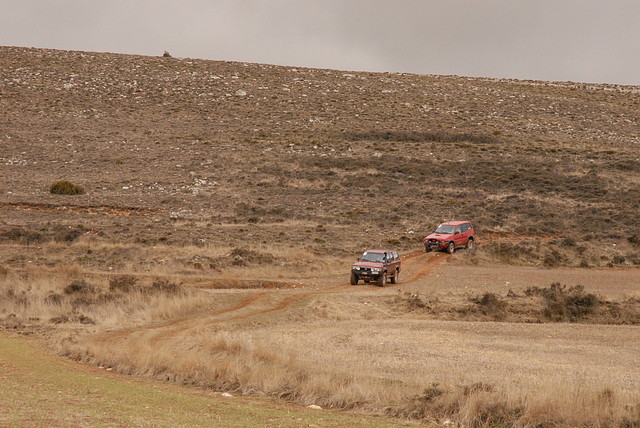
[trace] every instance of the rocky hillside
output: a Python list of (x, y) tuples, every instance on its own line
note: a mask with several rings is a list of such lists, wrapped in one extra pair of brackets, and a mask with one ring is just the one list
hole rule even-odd
[[(629, 263), (638, 254), (640, 197), (640, 87), (384, 73), (351, 72), (218, 61), (0, 47), (0, 233), (51, 235), (57, 226), (122, 242), (221, 243), (236, 245), (264, 242), (306, 246), (316, 251), (351, 252), (366, 246), (389, 245), (419, 249), (419, 238), (440, 221), (456, 218), (472, 219), (485, 237), (514, 236), (561, 240), (576, 248), (572, 263), (609, 264), (614, 253)], [(49, 194), (51, 183), (64, 179), (85, 187), (85, 195), (67, 196)], [(616, 244), (611, 252), (594, 248)]]

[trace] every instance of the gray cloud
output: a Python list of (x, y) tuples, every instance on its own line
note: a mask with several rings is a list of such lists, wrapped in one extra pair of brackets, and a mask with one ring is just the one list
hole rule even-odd
[(151, 0), (0, 0), (0, 44), (7, 45), (159, 55), (166, 49), (176, 56), (369, 71), (397, 71), (427, 74), (445, 74), (551, 80), (640, 84), (640, 3), (636, 0), (565, 0), (561, 1), (543, 0), (341, 0), (225, 0), (219, 1), (187, 0), (183, 1)]

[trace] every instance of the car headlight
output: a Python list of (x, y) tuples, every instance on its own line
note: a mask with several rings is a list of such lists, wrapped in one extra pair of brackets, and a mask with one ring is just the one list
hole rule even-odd
[(360, 267), (356, 266), (352, 267), (353, 270), (359, 271), (360, 269)]
[(379, 268), (372, 268), (371, 271), (375, 273), (377, 273), (381, 271), (381, 269)]

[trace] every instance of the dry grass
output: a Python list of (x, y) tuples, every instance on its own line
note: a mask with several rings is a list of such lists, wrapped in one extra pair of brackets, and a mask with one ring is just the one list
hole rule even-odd
[(119, 372), (151, 377), (236, 393), (265, 395), (286, 399), (306, 405), (315, 404), (327, 407), (342, 409), (362, 408), (380, 410), (381, 403), (397, 403), (402, 395), (401, 390), (389, 389), (360, 374), (349, 373), (329, 368), (316, 367), (297, 360), (295, 354), (285, 353), (265, 343), (255, 343), (251, 337), (239, 332), (225, 332), (199, 331), (192, 335), (163, 342), (136, 340), (122, 347), (115, 347), (107, 342), (72, 343), (63, 340), (59, 345), (60, 352), (69, 357), (93, 364), (111, 367)]
[[(356, 301), (345, 302), (328, 294), (311, 295), (277, 316), (255, 315), (247, 322), (217, 315), (236, 305), (239, 309), (250, 294), (208, 293), (195, 290), (149, 293), (154, 281), (124, 275), (114, 276), (106, 283), (82, 281), (86, 273), (76, 265), (65, 268), (30, 268), (21, 273), (9, 272), (0, 283), (4, 297), (2, 307), (5, 327), (24, 328), (29, 324), (47, 325), (47, 320), (66, 317), (68, 321), (51, 336), (57, 352), (68, 357), (122, 372), (231, 392), (277, 397), (306, 405), (313, 404), (339, 409), (350, 409), (440, 422), (447, 419), (469, 426), (623, 426), (640, 422), (640, 398), (631, 389), (611, 387), (606, 380), (560, 381), (548, 373), (506, 381), (486, 372), (480, 384), (477, 376), (462, 369), (441, 371), (427, 367), (418, 371), (411, 367), (411, 352), (423, 353), (425, 349), (410, 332), (424, 327), (414, 321), (411, 328), (383, 298), (366, 293)], [(278, 306), (278, 299), (286, 301), (297, 294), (274, 295), (266, 304)], [(129, 278), (130, 288), (108, 286)], [(109, 292), (120, 293), (110, 298), (103, 297)], [(448, 378), (439, 379), (441, 372), (448, 372)], [(265, 311), (262, 307), (255, 307), (257, 315)], [(396, 371), (406, 365), (406, 372)]]
[(110, 367), (123, 373), (139, 375), (236, 393), (265, 395), (289, 400), (305, 405), (314, 404), (336, 409), (356, 409), (405, 418), (438, 421), (449, 419), (465, 426), (479, 427), (538, 426), (565, 426), (580, 427), (603, 426), (631, 426), (640, 422), (640, 395), (628, 391), (622, 392), (581, 382), (554, 381), (543, 377), (536, 380), (536, 387), (527, 390), (498, 381), (497, 385), (486, 383), (470, 383), (457, 386), (434, 384), (425, 388), (430, 373), (426, 372), (402, 381), (380, 378), (367, 373), (367, 369), (343, 371), (330, 366), (340, 357), (327, 348), (314, 359), (327, 363), (321, 365), (303, 361), (293, 352), (276, 349), (265, 340), (239, 332), (225, 332), (200, 331), (165, 342), (153, 341), (151, 337), (135, 339), (120, 347), (107, 342), (93, 341), (74, 343), (66, 340), (59, 343), (60, 352), (69, 357), (93, 364)]
[[(4, 324), (14, 328), (23, 328), (35, 325), (67, 324), (75, 325), (97, 325), (102, 327), (145, 324), (155, 320), (170, 319), (211, 304), (211, 297), (192, 289), (177, 289), (180, 291), (165, 291), (162, 286), (165, 282), (152, 279), (145, 287), (137, 288), (125, 293), (111, 291), (105, 282), (106, 278), (90, 283), (84, 280), (85, 273), (79, 266), (53, 268), (35, 267), (19, 272), (10, 272), (0, 277), (0, 294), (3, 300), (0, 311)], [(74, 290), (73, 284), (83, 283), (87, 287)]]

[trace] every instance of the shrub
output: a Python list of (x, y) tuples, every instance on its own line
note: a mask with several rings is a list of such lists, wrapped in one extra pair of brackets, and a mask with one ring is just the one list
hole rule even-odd
[(136, 285), (138, 280), (136, 277), (129, 275), (120, 275), (111, 279), (109, 283), (109, 291), (115, 291), (128, 292), (132, 290)]
[(237, 266), (245, 266), (250, 263), (261, 264), (269, 264), (275, 262), (275, 257), (268, 253), (262, 253), (255, 251), (243, 248), (234, 248), (231, 252), (228, 257), (232, 258), (232, 265)]
[(86, 293), (94, 291), (94, 287), (88, 283), (84, 280), (76, 280), (71, 283), (65, 287), (64, 292), (66, 294)]
[(61, 226), (56, 226), (52, 232), (53, 238), (56, 242), (69, 242), (67, 243), (73, 242), (84, 233), (82, 228), (67, 227)]
[(85, 193), (85, 189), (81, 186), (77, 185), (65, 180), (61, 180), (56, 182), (51, 185), (50, 189), (50, 193), (54, 194), (67, 195), (76, 195)]
[(171, 294), (175, 294), (179, 292), (181, 288), (179, 284), (173, 283), (165, 279), (156, 279), (148, 289), (149, 292)]
[(475, 303), (482, 314), (491, 316), (496, 320), (500, 320), (504, 319), (506, 315), (507, 303), (499, 298), (496, 294), (487, 291), (484, 295), (471, 299), (472, 302)]
[(38, 243), (43, 242), (44, 238), (42, 234), (38, 232), (29, 231), (21, 228), (13, 228), (8, 231), (0, 234), (0, 240), (19, 241), (27, 244), (34, 243)]
[(62, 304), (63, 300), (63, 296), (61, 294), (55, 293), (50, 293), (45, 299), (45, 303), (47, 304), (54, 305), (58, 305)]
[(576, 322), (594, 313), (602, 301), (594, 293), (585, 293), (583, 285), (578, 285), (568, 288), (555, 281), (550, 287), (546, 288), (532, 287), (524, 291), (527, 296), (537, 295), (543, 297), (545, 304), (543, 311), (543, 316), (548, 319), (554, 321), (565, 321)]
[(567, 257), (555, 249), (551, 249), (551, 251), (546, 253), (544, 257), (542, 262), (543, 266), (551, 268), (561, 266), (568, 263)]

